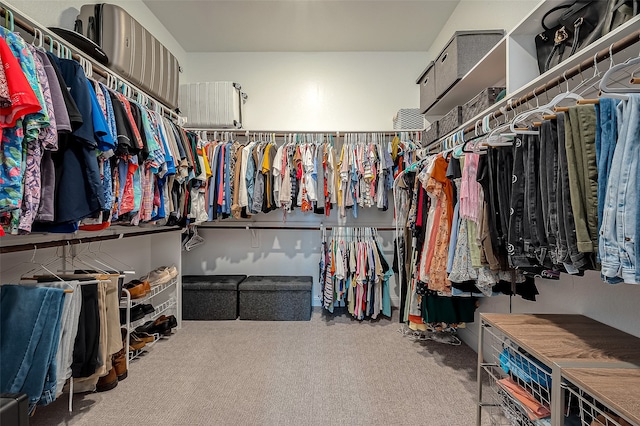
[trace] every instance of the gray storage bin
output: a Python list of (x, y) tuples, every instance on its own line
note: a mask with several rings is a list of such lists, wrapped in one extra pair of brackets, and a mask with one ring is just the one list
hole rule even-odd
[(311, 317), (311, 296), (313, 280), (311, 276), (294, 277), (290, 276), (250, 276), (238, 286), (239, 294), (239, 316), (241, 320), (282, 321), (308, 321)]
[(440, 97), (444, 94), (459, 80), (468, 72), (504, 37), (504, 30), (486, 30), (484, 31), (457, 31), (440, 54), (435, 62), (435, 73), (436, 77), (435, 82), (436, 96)]
[(481, 113), (494, 104), (497, 97), (505, 88), (503, 87), (490, 87), (485, 89), (468, 102), (463, 105), (462, 110), (462, 123), (466, 122)]
[(439, 136), (438, 127), (439, 129), (439, 123), (440, 122), (436, 121), (432, 123), (431, 123), (429, 128), (424, 132), (424, 139), (423, 144), (428, 144), (433, 142), (437, 140)]
[(439, 120), (439, 137), (445, 136), (457, 128), (462, 124), (462, 106), (456, 106), (449, 112)]
[(182, 316), (183, 320), (233, 320), (237, 319), (238, 303), (238, 286), (246, 277), (246, 275), (186, 275), (182, 277)]
[(417, 80), (416, 83), (420, 85), (420, 112), (424, 113), (437, 102), (435, 71), (434, 62), (430, 62), (429, 64), (421, 74)]

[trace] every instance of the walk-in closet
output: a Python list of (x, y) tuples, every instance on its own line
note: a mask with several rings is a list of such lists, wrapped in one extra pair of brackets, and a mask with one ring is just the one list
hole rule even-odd
[(394, 0), (210, 1), (120, 0), (93, 4), (82, 0), (13, 0), (0, 2), (0, 426), (106, 425), (317, 425), (640, 426), (640, 272), (638, 183), (640, 172), (640, 2), (633, 0)]

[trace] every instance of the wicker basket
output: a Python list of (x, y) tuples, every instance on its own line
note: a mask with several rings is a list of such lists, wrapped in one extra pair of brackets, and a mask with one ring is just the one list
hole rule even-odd
[(440, 122), (436, 121), (432, 123), (431, 123), (430, 127), (424, 132), (424, 137), (423, 144), (429, 144), (437, 140), (439, 136), (438, 127), (439, 129), (439, 123)]
[(467, 122), (494, 104), (497, 97), (504, 88), (505, 87), (490, 87), (485, 89), (469, 101), (462, 106), (462, 123)]
[(449, 112), (439, 120), (439, 137), (445, 136), (457, 128), (462, 124), (462, 106), (456, 106)]

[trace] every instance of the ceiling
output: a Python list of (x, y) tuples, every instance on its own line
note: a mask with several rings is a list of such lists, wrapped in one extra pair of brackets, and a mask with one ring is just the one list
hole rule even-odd
[(442, 28), (460, 0), (311, 0), (282, 0), (278, 1), (262, 0), (210, 0), (206, 1), (182, 0), (142, 0), (187, 52), (241, 52), (306, 51), (426, 51)]

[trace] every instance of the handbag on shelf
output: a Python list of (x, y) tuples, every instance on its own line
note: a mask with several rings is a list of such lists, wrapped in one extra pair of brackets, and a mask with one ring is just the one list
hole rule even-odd
[(549, 10), (543, 17), (541, 21), (543, 31), (535, 36), (535, 41), (539, 70), (541, 74), (552, 68), (574, 54), (581, 48), (588, 45), (630, 19), (638, 13), (639, 0), (573, 0), (565, 4), (557, 6)]

